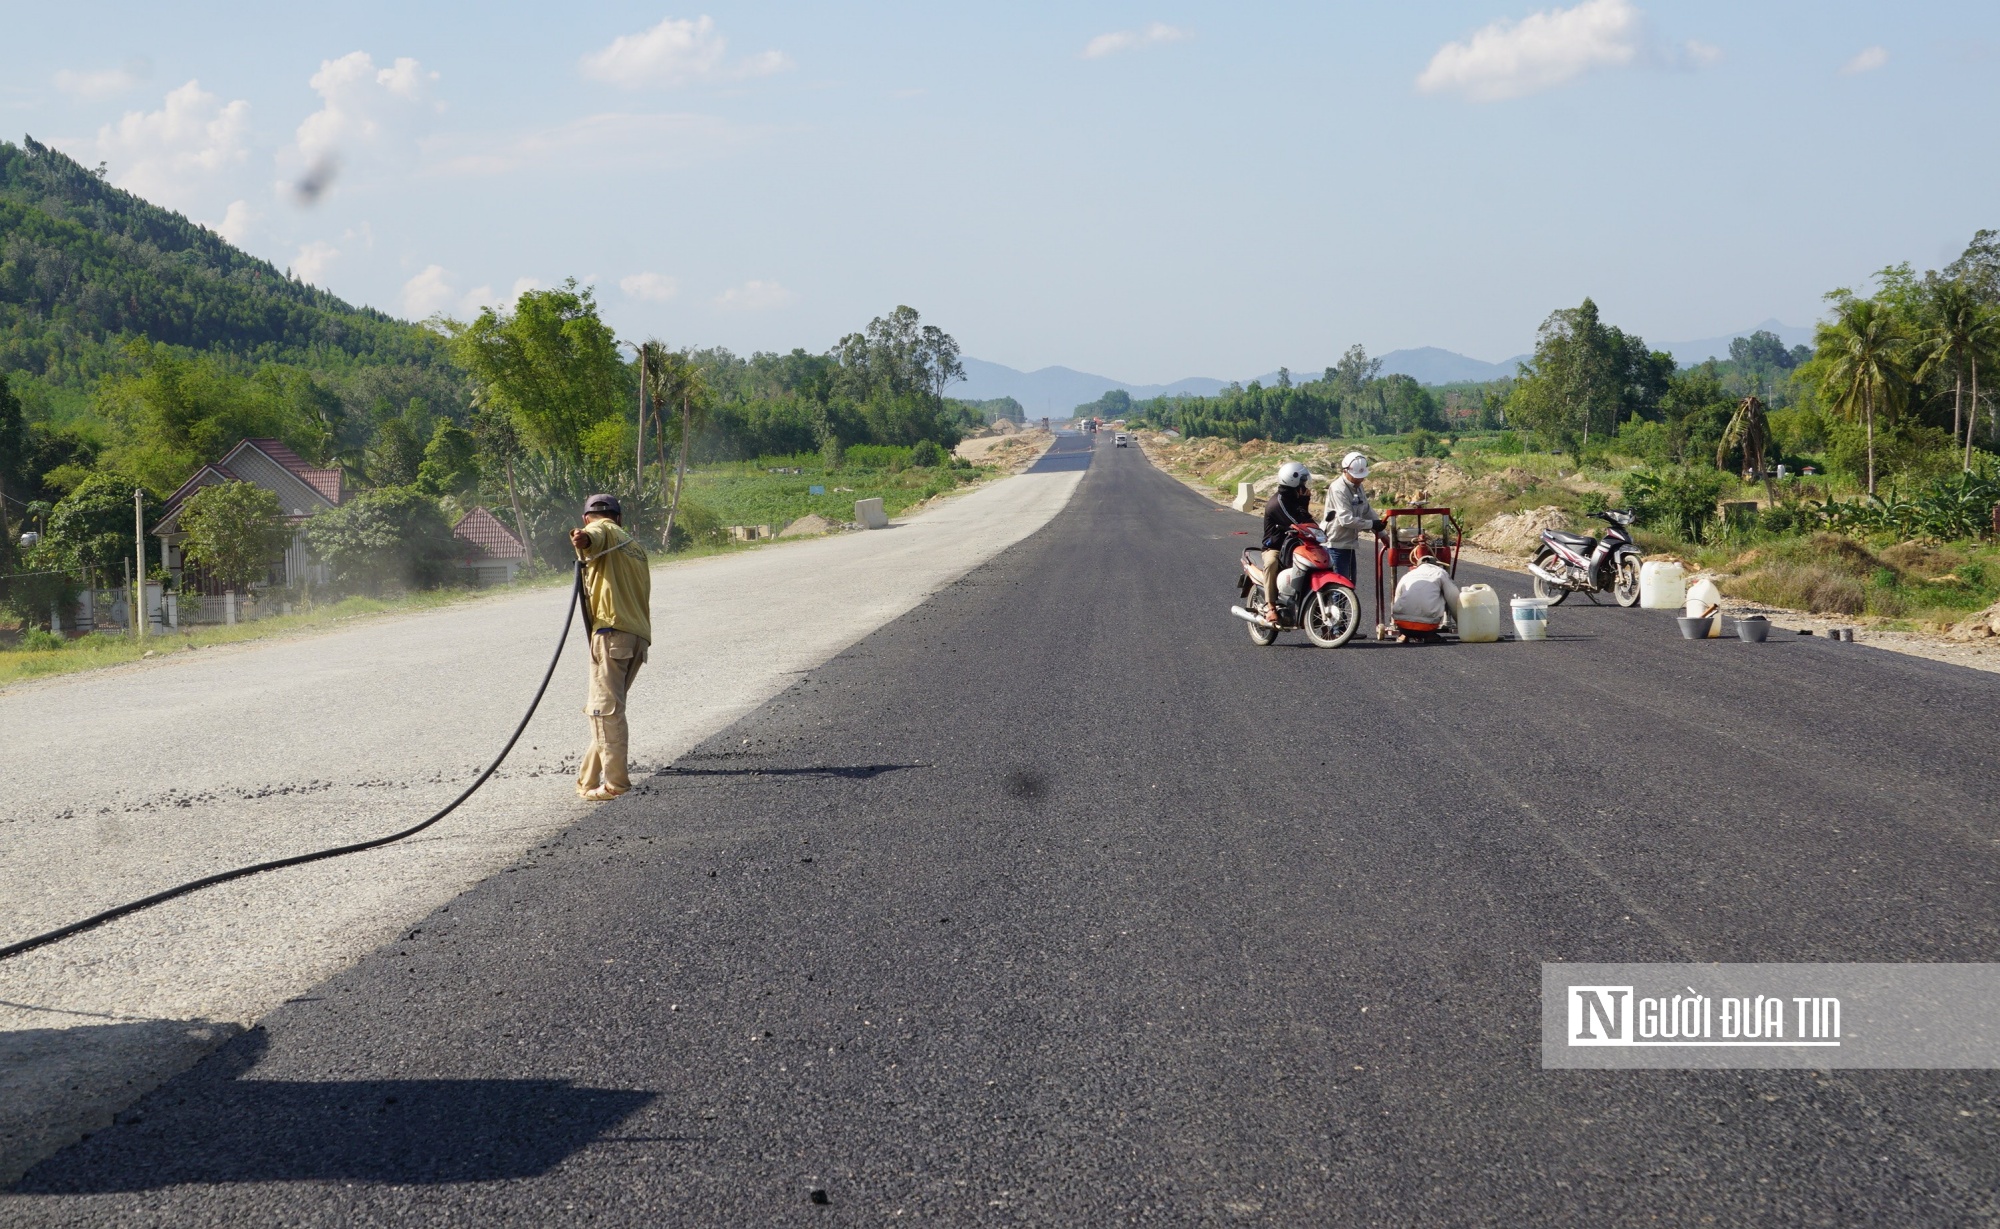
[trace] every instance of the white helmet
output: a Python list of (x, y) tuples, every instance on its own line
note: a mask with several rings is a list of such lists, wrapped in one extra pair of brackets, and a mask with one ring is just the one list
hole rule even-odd
[(1311, 477), (1308, 467), (1299, 461), (1289, 461), (1282, 465), (1278, 472), (1278, 481), (1281, 487), (1294, 488), (1304, 485)]
[(1351, 451), (1343, 457), (1341, 464), (1342, 470), (1356, 479), (1361, 479), (1366, 477), (1369, 471), (1369, 464), (1365, 455), (1358, 451)]

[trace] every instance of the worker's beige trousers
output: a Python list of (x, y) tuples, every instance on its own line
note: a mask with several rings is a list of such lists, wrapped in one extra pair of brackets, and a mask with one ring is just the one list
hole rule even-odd
[(604, 629), (591, 637), (591, 665), (589, 695), (585, 711), (591, 722), (591, 741), (580, 766), (576, 785), (581, 794), (606, 785), (620, 792), (631, 788), (627, 762), (629, 731), (627, 716), (627, 693), (647, 655), (647, 645), (631, 632)]
[(1265, 588), (1265, 599), (1274, 609), (1278, 599), (1277, 579), (1283, 568), (1283, 554), (1281, 550), (1265, 549), (1263, 553)]

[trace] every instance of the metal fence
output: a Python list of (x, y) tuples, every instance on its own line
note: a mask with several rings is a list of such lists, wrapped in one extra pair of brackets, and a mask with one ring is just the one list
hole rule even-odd
[[(133, 631), (133, 586), (127, 583), (103, 584), (99, 576), (42, 571), (0, 574), (0, 603), (31, 626), (46, 626), (50, 631), (73, 637), (87, 634), (124, 635)], [(287, 604), (262, 593), (208, 595), (169, 588), (158, 582), (147, 582), (140, 603), (150, 634), (180, 630), (194, 625), (233, 624), (283, 610)]]

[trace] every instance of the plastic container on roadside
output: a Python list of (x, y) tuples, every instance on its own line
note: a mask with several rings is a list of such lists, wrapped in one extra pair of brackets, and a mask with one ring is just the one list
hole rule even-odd
[(1511, 611), (1516, 640), (1525, 641), (1541, 641), (1547, 639), (1548, 612), (1550, 604), (1549, 599), (1534, 597), (1516, 597), (1511, 599)]
[(1500, 600), (1495, 590), (1485, 584), (1471, 584), (1459, 588), (1458, 637), (1461, 643), (1487, 643), (1499, 641), (1501, 632)]
[(1685, 617), (1698, 618), (1706, 617), (1711, 619), (1710, 638), (1719, 638), (1723, 633), (1723, 618), (1720, 608), (1722, 597), (1719, 589), (1711, 579), (1701, 578), (1688, 587), (1685, 605)]
[(1661, 560), (1643, 562), (1640, 574), (1640, 608), (1651, 610), (1681, 610), (1687, 601), (1687, 587), (1685, 571), (1679, 562)]

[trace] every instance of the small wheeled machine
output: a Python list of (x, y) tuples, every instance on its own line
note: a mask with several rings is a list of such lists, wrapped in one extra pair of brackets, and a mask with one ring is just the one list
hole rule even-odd
[[(1383, 513), (1384, 529), (1376, 535), (1375, 566), (1375, 591), (1378, 622), (1375, 631), (1377, 640), (1393, 639), (1396, 631), (1389, 616), (1390, 606), (1401, 573), (1409, 569), (1409, 550), (1421, 536), (1428, 536), (1434, 559), (1455, 577), (1462, 544), (1462, 527), (1449, 508), (1415, 506), (1389, 509)], [(1448, 615), (1444, 630), (1456, 632), (1455, 620)]]

